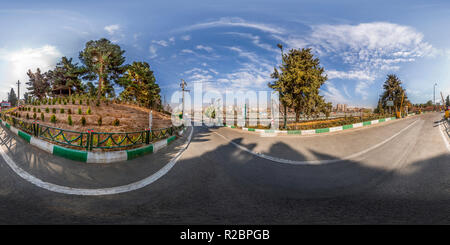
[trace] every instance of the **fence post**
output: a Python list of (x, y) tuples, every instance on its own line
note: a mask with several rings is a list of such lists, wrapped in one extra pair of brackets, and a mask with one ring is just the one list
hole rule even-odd
[(37, 121), (35, 127), (36, 128), (35, 131), (35, 136), (38, 137), (39, 137), (39, 130), (40, 132), (39, 127), (39, 121)]
[(150, 133), (151, 133), (150, 129), (146, 129), (146, 139), (145, 143), (148, 144), (150, 144)]
[(91, 131), (89, 130), (87, 130), (88, 135), (87, 133), (86, 148), (87, 151), (91, 150), (90, 149), (90, 144), (92, 135), (91, 137)]

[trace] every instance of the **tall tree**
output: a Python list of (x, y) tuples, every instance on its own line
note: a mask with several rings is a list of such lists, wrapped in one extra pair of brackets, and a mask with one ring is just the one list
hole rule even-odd
[(13, 88), (11, 88), (11, 90), (8, 94), (8, 101), (11, 105), (12, 107), (17, 106), (18, 99), (16, 94)]
[(446, 106), (450, 106), (450, 96), (449, 94), (446, 98)]
[(295, 111), (296, 117), (296, 122), (298, 122), (301, 114), (302, 114), (308, 117), (313, 116), (317, 116), (321, 113), (328, 114), (331, 109), (331, 103), (326, 103), (323, 96), (319, 95), (319, 89), (324, 84), (327, 79), (324, 68), (320, 66), (320, 62), (318, 58), (315, 58), (310, 49), (304, 48), (300, 50), (296, 49), (291, 49), (288, 54), (283, 54), (283, 62), (279, 68), (280, 72), (276, 67), (272, 74), (272, 78), (278, 79), (268, 86), (280, 92), (281, 102)]
[(395, 74), (388, 74), (385, 82), (383, 85), (384, 92), (381, 96), (382, 105), (384, 109), (388, 109), (387, 102), (388, 101), (393, 101), (394, 107), (396, 114), (399, 110), (403, 110), (400, 107), (402, 103), (402, 98), (403, 100), (403, 105), (406, 105), (408, 102), (408, 98), (406, 93), (403, 87), (401, 86), (402, 82)]
[(41, 73), (41, 69), (37, 68), (37, 71), (33, 73), (31, 70), (28, 70), (27, 74), (29, 78), (29, 80), (26, 84), (30, 94), (40, 99), (45, 97), (48, 92), (50, 91), (49, 74), (47, 73)]
[(53, 91), (57, 94), (57, 91), (67, 90), (70, 97), (73, 90), (77, 93), (83, 93), (84, 87), (81, 81), (80, 76), (84, 71), (76, 64), (72, 63), (72, 58), (68, 59), (67, 57), (62, 57), (61, 60), (57, 64), (54, 70), (48, 72), (49, 78), (52, 82)]
[(86, 43), (85, 49), (79, 53), (79, 58), (84, 65), (84, 69), (85, 75), (82, 79), (93, 80), (98, 79), (98, 89), (97, 94), (99, 99), (107, 93), (109, 94), (114, 93), (114, 89), (112, 86), (111, 81), (116, 81), (125, 70), (123, 64), (125, 61), (124, 52), (119, 45), (113, 44), (108, 39), (103, 38), (95, 41), (92, 40)]
[(155, 108), (160, 109), (161, 105), (160, 88), (155, 79), (153, 72), (150, 68), (149, 64), (145, 62), (133, 62), (127, 69), (123, 77), (119, 79), (119, 83), (124, 89), (120, 96), (126, 100), (133, 100), (137, 101), (141, 105), (150, 108)]

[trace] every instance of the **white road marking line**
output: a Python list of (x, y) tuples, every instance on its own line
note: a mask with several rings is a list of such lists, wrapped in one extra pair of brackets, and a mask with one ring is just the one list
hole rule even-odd
[(338, 159), (322, 160), (316, 160), (298, 161), (274, 157), (252, 151), (247, 148), (236, 143), (230, 140), (224, 136), (216, 132), (213, 132), (218, 135), (238, 148), (249, 153), (261, 158), (276, 162), (281, 163), (296, 165), (317, 165), (334, 163), (343, 161), (358, 157), (379, 147), (385, 144), (393, 139), (412, 126), (420, 120), (415, 120), (415, 121), (403, 129), (392, 136), (381, 142), (369, 148), (359, 152), (343, 158)]
[(187, 142), (177, 154), (174, 158), (156, 173), (146, 178), (136, 182), (126, 185), (108, 188), (90, 189), (74, 188), (63, 186), (58, 185), (46, 182), (33, 176), (19, 167), (17, 165), (6, 153), (0, 145), (0, 153), (5, 161), (14, 172), (22, 178), (36, 186), (53, 192), (71, 195), (92, 196), (110, 195), (128, 192), (140, 189), (149, 185), (156, 181), (162, 177), (170, 171), (175, 165), (189, 145), (193, 134), (193, 128), (192, 128), (189, 136)]
[(446, 146), (449, 151), (450, 151), (450, 144), (448, 138), (443, 132), (445, 130), (442, 126), (442, 124), (440, 124), (440, 130), (439, 130)]

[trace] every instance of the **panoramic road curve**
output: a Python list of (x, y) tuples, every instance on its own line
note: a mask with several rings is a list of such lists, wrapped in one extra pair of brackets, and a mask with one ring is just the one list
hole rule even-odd
[[(17, 138), (4, 128), (0, 129), (1, 146), (0, 169), (0, 224), (393, 224), (405, 223), (418, 224), (450, 224), (450, 150), (448, 144), (448, 135), (442, 132), (441, 113), (430, 113), (362, 128), (333, 133), (310, 136), (280, 136), (274, 137), (235, 129), (198, 127), (191, 128), (179, 139), (159, 152), (131, 161), (106, 165), (98, 164), (83, 164), (48, 155)], [(90, 193), (82, 190), (95, 190)]]

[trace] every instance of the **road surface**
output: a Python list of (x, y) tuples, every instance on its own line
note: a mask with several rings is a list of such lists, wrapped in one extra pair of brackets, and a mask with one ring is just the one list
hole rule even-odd
[[(362, 128), (333, 133), (310, 136), (286, 136), (268, 137), (257, 133), (227, 128), (214, 128), (200, 127), (190, 128), (185, 135), (161, 151), (132, 161), (112, 164), (82, 164), (49, 155), (16, 138), (2, 128), (0, 134), (2, 141), (0, 163), (0, 224), (450, 224), (450, 161), (449, 136), (443, 132), (440, 113), (431, 113)], [(147, 179), (153, 179), (137, 189), (118, 194), (96, 195), (68, 194), (58, 191), (60, 187), (77, 190), (100, 190), (129, 185)], [(55, 187), (54, 191), (44, 188), (36, 183), (36, 179)], [(169, 163), (174, 164), (162, 174), (157, 173)], [(18, 174), (19, 168), (28, 176), (33, 176), (34, 180)]]

